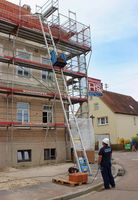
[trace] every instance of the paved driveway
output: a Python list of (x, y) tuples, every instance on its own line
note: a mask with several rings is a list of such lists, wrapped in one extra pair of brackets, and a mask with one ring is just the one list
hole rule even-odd
[(125, 176), (118, 178), (117, 179), (116, 184), (116, 188), (114, 189), (109, 190), (105, 190), (98, 192), (93, 192), (88, 194), (74, 199), (75, 200), (100, 200), (98, 199), (105, 200), (138, 200), (138, 152), (125, 152), (119, 153), (121, 152), (115, 152), (114, 154), (113, 152), (113, 157), (125, 168), (126, 172)]

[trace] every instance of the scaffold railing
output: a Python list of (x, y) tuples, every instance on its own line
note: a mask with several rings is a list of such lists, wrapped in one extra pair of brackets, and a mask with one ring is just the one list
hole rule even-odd
[[(33, 55), (33, 51), (31, 52), (26, 51), (28, 50), (22, 50), (22, 51), (18, 49), (17, 50), (15, 53), (14, 58), (13, 55), (13, 49), (3, 47), (3, 45), (1, 45), (0, 48), (0, 61), (3, 62), (5, 57), (5, 63), (6, 61), (7, 63), (9, 58), (9, 62), (11, 62), (12, 63), (13, 58), (17, 63), (19, 65), (23, 65), (30, 68), (36, 65), (35, 69), (38, 66), (39, 69), (43, 70), (47, 70), (52, 71), (51, 65), (50, 64), (50, 60), (48, 57), (48, 55), (45, 55), (45, 49), (43, 49), (43, 54), (42, 54), (39, 56)], [(77, 58), (75, 58), (70, 60), (67, 63), (67, 65), (63, 71), (63, 72), (69, 76), (83, 77), (86, 76), (86, 68), (83, 61), (79, 60), (79, 64)], [(39, 47), (37, 50), (37, 47), (33, 47), (35, 51), (39, 51)], [(57, 71), (61, 69), (57, 67), (56, 67), (55, 68)], [(27, 65), (28, 63), (28, 67)]]
[[(53, 37), (62, 41), (65, 41), (69, 43), (73, 43), (74, 45), (78, 45), (78, 47), (86, 49), (86, 51), (91, 49), (90, 27), (85, 25), (59, 13), (58, 15), (51, 15), (48, 19)], [(41, 28), (37, 14), (33, 14), (23, 8), (19, 9), (20, 7), (16, 5), (15, 4), (13, 8), (9, 6), (12, 4), (6, 4), (6, 1), (2, 2), (0, 2), (0, 15), (1, 27), (3, 23), (3, 27), (4, 25), (3, 21), (4, 22), (9, 22), (16, 26), (18, 26), (33, 30), (37, 32), (41, 32)], [(44, 23), (44, 29), (48, 34), (48, 28), (46, 23)], [(14, 35), (14, 32), (9, 33)], [(6, 30), (8, 29), (4, 30), (2, 31), (8, 31)], [(7, 23), (6, 26), (8, 26)]]
[(52, 0), (47, 0), (45, 4), (42, 6), (40, 6), (36, 5), (36, 13), (37, 13), (41, 14), (42, 18), (47, 17), (48, 17), (53, 14), (57, 9), (58, 11), (58, 5), (59, 7), (58, 0), (54, 0), (50, 1)]

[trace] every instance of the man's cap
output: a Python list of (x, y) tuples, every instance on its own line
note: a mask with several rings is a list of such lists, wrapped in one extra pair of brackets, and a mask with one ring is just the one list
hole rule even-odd
[(108, 144), (109, 146), (109, 139), (107, 138), (105, 138), (101, 141), (105, 144)]

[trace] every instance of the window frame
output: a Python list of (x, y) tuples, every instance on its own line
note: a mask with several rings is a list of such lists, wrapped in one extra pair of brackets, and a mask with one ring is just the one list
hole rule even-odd
[[(17, 65), (16, 70), (16, 75), (21, 77), (30, 78), (31, 78), (32, 74), (32, 70), (29, 68)], [(32, 53), (28, 52), (25, 50), (17, 49), (16, 52), (16, 57), (21, 59), (28, 60), (32, 60)], [(28, 54), (29, 58), (24, 59), (26, 58), (22, 58), (21, 53), (24, 54), (22, 53), (27, 54)], [(28, 75), (25, 75), (26, 72)], [(20, 70), (21, 73), (19, 73)], [(19, 56), (18, 54), (19, 52)]]
[[(54, 75), (52, 71), (44, 70), (42, 70), (41, 73), (41, 77), (42, 81), (53, 81), (54, 79)], [(51, 65), (51, 60), (46, 57), (42, 56), (41, 57), (41, 62), (42, 64)], [(44, 77), (45, 75), (45, 79)]]
[[(41, 62), (42, 64), (51, 65), (51, 60), (48, 58), (44, 56), (41, 56)], [(46, 61), (46, 62), (45, 63), (45, 61)]]
[[(21, 150), (17, 150), (17, 163), (21, 163), (21, 162), (31, 162), (32, 161), (32, 150), (31, 149), (21, 149)], [(26, 151), (28, 153), (28, 155), (27, 154), (25, 155)], [(25, 158), (26, 156), (28, 156), (28, 158)], [(20, 153), (20, 155), (19, 154)], [(20, 156), (21, 156), (21, 157)], [(20, 157), (20, 158), (19, 158)]]
[[(108, 116), (100, 117), (97, 118), (97, 124), (98, 124), (98, 126), (108, 125), (109, 124)], [(102, 122), (102, 120), (105, 120)], [(104, 122), (104, 123), (103, 123)]]
[[(44, 70), (42, 70), (41, 73), (41, 77), (42, 81), (53, 81), (54, 79), (54, 75), (52, 71)], [(44, 77), (45, 75), (45, 79)]]
[[(17, 110), (17, 115), (16, 113), (17, 118), (16, 116), (18, 122), (25, 123), (29, 123), (30, 121), (30, 104), (25, 102), (17, 102), (16, 106)], [(27, 108), (18, 107), (18, 105), (27, 105)], [(25, 111), (27, 111), (27, 122), (25, 119), (25, 115), (26, 115)], [(19, 115), (20, 113), (21, 110), (21, 121)]]
[[(56, 150), (56, 148), (45, 148), (44, 151), (44, 160), (56, 160), (57, 155)], [(51, 152), (54, 151), (54, 153)], [(47, 152), (46, 153), (46, 151), (47, 151)]]
[[(43, 123), (53, 123), (53, 106), (51, 105), (43, 105), (42, 119)], [(48, 122), (43, 122), (45, 121), (44, 118), (44, 112), (47, 113), (47, 120), (46, 121)], [(51, 109), (46, 109), (43, 107), (47, 107), (48, 108), (49, 107)], [(51, 115), (52, 116), (49, 115), (50, 113)], [(51, 120), (48, 119), (51, 118)], [(49, 116), (50, 116), (50, 117), (49, 118)]]
[[(19, 76), (19, 77), (24, 77), (24, 78), (31, 78), (32, 75), (31, 75), (31, 69), (24, 67), (22, 67), (18, 65), (16, 69), (16, 74), (17, 74), (17, 76)], [(25, 75), (26, 72), (28, 75)], [(21, 72), (21, 73), (18, 72)], [(21, 74), (21, 73), (23, 73)]]

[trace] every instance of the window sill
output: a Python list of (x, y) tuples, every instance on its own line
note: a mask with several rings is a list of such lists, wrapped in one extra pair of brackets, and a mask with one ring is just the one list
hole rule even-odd
[(105, 126), (110, 124), (98, 124), (98, 126)]
[(26, 130), (30, 130), (32, 128), (28, 126), (29, 127), (16, 127), (17, 129)]

